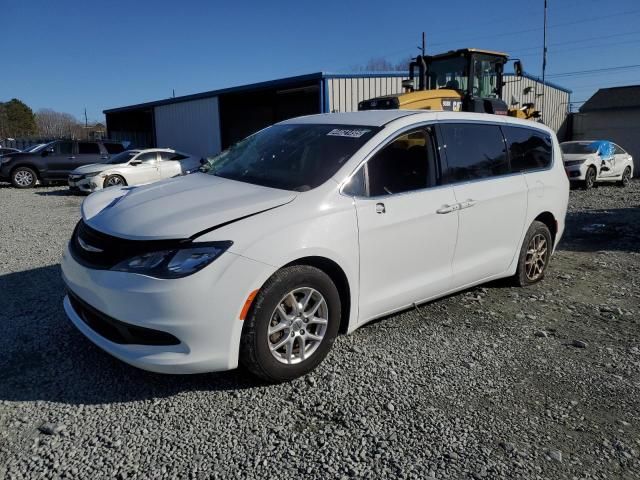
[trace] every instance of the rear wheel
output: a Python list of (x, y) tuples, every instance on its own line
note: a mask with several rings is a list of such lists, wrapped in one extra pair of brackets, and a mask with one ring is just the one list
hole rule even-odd
[(597, 176), (597, 171), (595, 167), (591, 166), (590, 166), (587, 171), (585, 175), (584, 186), (585, 189), (592, 189), (595, 184)]
[(28, 167), (18, 167), (12, 171), (11, 176), (11, 181), (14, 187), (19, 188), (31, 188), (36, 186), (37, 180), (37, 174), (32, 168)]
[(514, 279), (514, 283), (518, 286), (524, 287), (538, 282), (544, 278), (545, 270), (548, 265), (553, 247), (551, 234), (547, 226), (543, 223), (538, 221), (534, 221), (527, 232), (520, 252), (517, 269)]
[(122, 176), (118, 175), (110, 175), (105, 178), (105, 179), (103, 183), (103, 188), (106, 188), (114, 186), (126, 186), (127, 184), (125, 180)]
[(328, 275), (315, 267), (301, 265), (284, 268), (275, 273), (262, 288), (256, 297), (245, 322), (241, 341), (240, 358), (242, 364), (255, 375), (270, 382), (278, 382), (290, 380), (308, 373), (319, 365), (328, 353), (337, 335), (341, 311), (340, 297), (336, 287)]
[(619, 181), (619, 185), (623, 187), (627, 187), (629, 184), (631, 180), (631, 167), (627, 166), (623, 172), (621, 180)]

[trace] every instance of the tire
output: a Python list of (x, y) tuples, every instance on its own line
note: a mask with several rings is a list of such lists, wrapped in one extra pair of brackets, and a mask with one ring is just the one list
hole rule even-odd
[(617, 184), (622, 187), (627, 187), (629, 184), (631, 180), (631, 167), (627, 166), (623, 172), (621, 180)]
[(585, 179), (583, 183), (584, 190), (585, 189), (590, 189), (594, 187), (596, 181), (597, 175), (597, 171), (595, 167), (591, 166), (590, 166), (587, 171), (585, 175)]
[(105, 179), (103, 183), (103, 188), (106, 188), (114, 186), (127, 186), (127, 183), (125, 179), (120, 175), (110, 175), (105, 178)]
[[(244, 324), (240, 348), (240, 362), (253, 374), (260, 378), (273, 383), (288, 381), (303, 375), (315, 369), (327, 355), (338, 333), (341, 311), (340, 297), (337, 288), (329, 276), (318, 268), (302, 265), (283, 268), (278, 271), (266, 282), (257, 295), (250, 309)], [(305, 295), (309, 294), (308, 306), (302, 314), (293, 309), (292, 293), (299, 306), (305, 299)], [(325, 315), (326, 323), (320, 323), (321, 318)], [(269, 335), (269, 328), (275, 328), (274, 332)], [(309, 315), (315, 309), (318, 315)]]
[[(549, 263), (553, 246), (551, 234), (547, 226), (543, 223), (538, 221), (534, 221), (527, 232), (520, 251), (516, 273), (513, 278), (513, 282), (516, 286), (525, 287), (537, 283), (543, 279), (547, 267)], [(540, 245), (542, 240), (544, 240), (545, 251), (544, 255), (540, 255), (541, 248), (535, 248)], [(540, 256), (536, 260), (531, 251), (535, 249), (539, 251), (536, 253)], [(532, 267), (532, 261), (537, 265)]]
[(29, 167), (16, 167), (11, 173), (11, 182), (14, 187), (22, 189), (28, 188), (32, 188), (36, 185), (38, 178), (37, 174), (35, 170)]

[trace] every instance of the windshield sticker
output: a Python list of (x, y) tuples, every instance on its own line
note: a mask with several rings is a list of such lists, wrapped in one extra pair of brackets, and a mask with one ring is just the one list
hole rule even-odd
[(334, 129), (327, 133), (327, 136), (350, 137), (348, 138), (360, 138), (371, 130), (365, 129)]

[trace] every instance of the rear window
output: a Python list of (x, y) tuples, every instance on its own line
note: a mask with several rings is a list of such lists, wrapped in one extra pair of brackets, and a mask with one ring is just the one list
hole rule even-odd
[(269, 127), (243, 140), (219, 155), (209, 160), (206, 166), (209, 174), (268, 187), (296, 191), (306, 191), (321, 185), (337, 172), (339, 168), (377, 132), (381, 128), (370, 126), (311, 124), (286, 124)]
[(120, 153), (124, 151), (124, 148), (122, 144), (118, 143), (104, 143), (105, 148), (109, 154), (116, 154)]
[(440, 126), (446, 149), (446, 159), (447, 167), (442, 174), (443, 183), (453, 183), (498, 176), (510, 173), (506, 152), (505, 143), (499, 126), (487, 124), (453, 124), (445, 123)]
[(507, 140), (512, 172), (519, 172), (547, 168), (552, 164), (552, 142), (550, 136), (536, 130), (526, 128), (506, 126), (503, 129)]
[(87, 142), (79, 142), (78, 147), (78, 153), (81, 154), (100, 154), (100, 151), (99, 146), (97, 143)]

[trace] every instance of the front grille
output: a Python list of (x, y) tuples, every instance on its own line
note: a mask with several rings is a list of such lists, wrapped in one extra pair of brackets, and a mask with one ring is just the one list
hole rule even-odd
[(109, 235), (98, 231), (87, 225), (84, 221), (80, 220), (75, 229), (69, 245), (71, 253), (75, 260), (88, 268), (99, 269), (108, 269), (125, 260), (144, 253), (177, 248), (190, 240), (186, 239), (166, 240), (130, 240)]
[(73, 309), (86, 325), (92, 330), (99, 335), (114, 343), (126, 345), (140, 345), (163, 346), (176, 345), (180, 343), (179, 339), (168, 333), (143, 327), (131, 325), (112, 318), (101, 312), (89, 305), (74, 294), (68, 290), (68, 296)]

